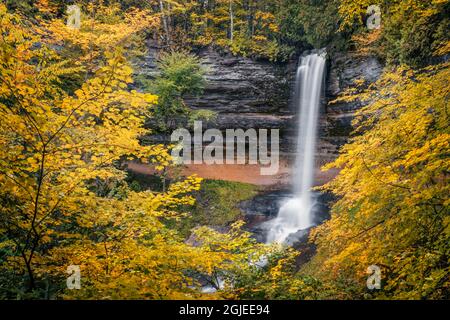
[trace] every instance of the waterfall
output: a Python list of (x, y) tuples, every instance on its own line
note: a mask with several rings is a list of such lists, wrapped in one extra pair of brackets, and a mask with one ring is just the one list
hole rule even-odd
[(313, 186), (314, 172), (314, 159), (315, 147), (317, 136), (317, 126), (325, 64), (325, 51), (321, 50), (308, 55), (301, 57), (297, 70), (295, 86), (294, 104), (299, 109), (299, 120), (297, 138), (297, 151), (295, 163), (293, 170), (293, 197), (284, 203), (279, 210), (277, 217), (268, 223), (269, 231), (267, 237), (267, 243), (278, 242), (283, 243), (289, 235), (298, 231), (312, 226), (312, 213), (314, 204), (312, 199), (311, 188)]

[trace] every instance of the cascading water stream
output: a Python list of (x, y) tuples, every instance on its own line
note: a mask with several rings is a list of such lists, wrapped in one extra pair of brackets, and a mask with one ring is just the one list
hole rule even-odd
[(267, 237), (267, 243), (278, 242), (283, 243), (289, 235), (299, 230), (309, 228), (312, 224), (312, 213), (314, 204), (312, 198), (311, 187), (313, 186), (314, 172), (314, 159), (315, 147), (317, 136), (317, 126), (325, 64), (325, 51), (322, 50), (302, 57), (297, 70), (295, 88), (294, 103), (299, 109), (300, 115), (299, 120), (297, 140), (297, 152), (293, 177), (293, 185), (294, 197), (285, 202), (281, 207), (276, 218), (268, 222), (269, 231)]

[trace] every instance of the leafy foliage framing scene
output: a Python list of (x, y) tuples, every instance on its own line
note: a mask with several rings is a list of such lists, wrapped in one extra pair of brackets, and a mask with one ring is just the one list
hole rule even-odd
[[(0, 299), (450, 299), (450, 206), (449, 33), (450, 4), (448, 0), (328, 0), (125, 0), (71, 1), (49, 0), (1, 0), (0, 13)], [(374, 82), (361, 76), (327, 102), (327, 111), (344, 104), (360, 106), (352, 114), (351, 134), (340, 144), (338, 154), (321, 168), (329, 178), (315, 186), (315, 192), (331, 197), (326, 210), (329, 216), (309, 230), (302, 245), (265, 244), (260, 237), (262, 215), (279, 201), (257, 202), (279, 186), (255, 179), (251, 166), (214, 169), (181, 166), (170, 154), (174, 146), (164, 138), (178, 128), (193, 129), (195, 120), (228, 129), (231, 123), (246, 126), (261, 103), (243, 99), (250, 107), (234, 107), (223, 95), (244, 91), (237, 83), (230, 93), (214, 81), (214, 67), (202, 53), (209, 49), (227, 58), (221, 63), (232, 68), (237, 64), (245, 68), (255, 63), (276, 68), (294, 63), (303, 51), (326, 48), (330, 65), (349, 52), (359, 59), (374, 58), (384, 66)], [(366, 286), (367, 266), (376, 265), (382, 269), (381, 290), (371, 290)], [(371, 30), (366, 27), (369, 5), (381, 7), (382, 27)], [(82, 271), (82, 286), (71, 291), (66, 282), (70, 265)], [(80, 7), (81, 28), (67, 26), (67, 5)], [(269, 127), (287, 115), (287, 108), (277, 113), (268, 107), (261, 112)], [(207, 96), (211, 102), (226, 105), (221, 108), (193, 107), (193, 102)], [(234, 70), (225, 81), (254, 84), (251, 75), (244, 79)], [(336, 83), (343, 87), (347, 75), (343, 73)], [(273, 79), (265, 81), (289, 88), (289, 82), (277, 84)]]

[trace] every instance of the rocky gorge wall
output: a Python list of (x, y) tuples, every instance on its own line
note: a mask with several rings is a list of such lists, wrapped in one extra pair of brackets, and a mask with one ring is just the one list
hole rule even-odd
[[(258, 61), (247, 58), (219, 52), (211, 48), (204, 48), (197, 53), (207, 71), (206, 78), (206, 86), (203, 94), (198, 97), (187, 97), (184, 102), (193, 109), (209, 109), (218, 113), (217, 121), (212, 126), (224, 130), (230, 128), (280, 129), (280, 144), (281, 156), (288, 164), (295, 156), (295, 148), (298, 118), (297, 107), (292, 105), (291, 99), (298, 59), (293, 59), (285, 63), (273, 63), (266, 61)], [(359, 57), (350, 53), (337, 53), (328, 59), (323, 99), (324, 101), (319, 123), (319, 140), (317, 145), (316, 160), (318, 167), (332, 160), (337, 156), (339, 148), (346, 142), (351, 131), (351, 121), (355, 111), (362, 106), (360, 102), (344, 103), (339, 103), (328, 106), (327, 102), (333, 100), (352, 85), (355, 80), (363, 78), (370, 82), (375, 81), (382, 72), (383, 66), (375, 57)], [(157, 73), (156, 60), (159, 48), (150, 47), (149, 53), (138, 67), (139, 75), (151, 80)], [(330, 178), (319, 178), (321, 184)]]
[(364, 79), (369, 83), (375, 82), (379, 77), (383, 70), (383, 65), (374, 57), (363, 57), (350, 53), (339, 53), (334, 55), (329, 61), (326, 83), (324, 109), (321, 115), (320, 122), (319, 144), (317, 150), (317, 158), (322, 158), (324, 163), (331, 160), (338, 154), (338, 150), (347, 140), (352, 130), (351, 122), (355, 112), (363, 106), (362, 102), (358, 101), (352, 102), (343, 102), (328, 104), (328, 102), (333, 100), (354, 85), (355, 80)]

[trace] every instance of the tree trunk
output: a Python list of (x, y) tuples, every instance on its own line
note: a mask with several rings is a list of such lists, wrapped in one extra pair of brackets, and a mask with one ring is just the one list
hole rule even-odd
[(35, 288), (35, 283), (34, 274), (31, 265), (31, 261), (29, 261), (25, 253), (23, 251), (22, 253), (22, 257), (24, 260), (25, 265), (27, 270), (28, 278), (29, 281), (27, 290), (30, 292)]
[(230, 23), (230, 38), (231, 42), (233, 42), (234, 24), (233, 4), (233, 0), (231, 0), (229, 1), (229, 5)]
[(168, 45), (170, 42), (170, 33), (169, 31), (167, 19), (164, 13), (164, 5), (163, 0), (159, 0), (159, 4), (161, 13), (162, 20), (164, 31), (166, 34), (166, 41)]
[(249, 0), (249, 7), (248, 22), (250, 37), (253, 37), (254, 33), (254, 5), (252, 0)]

